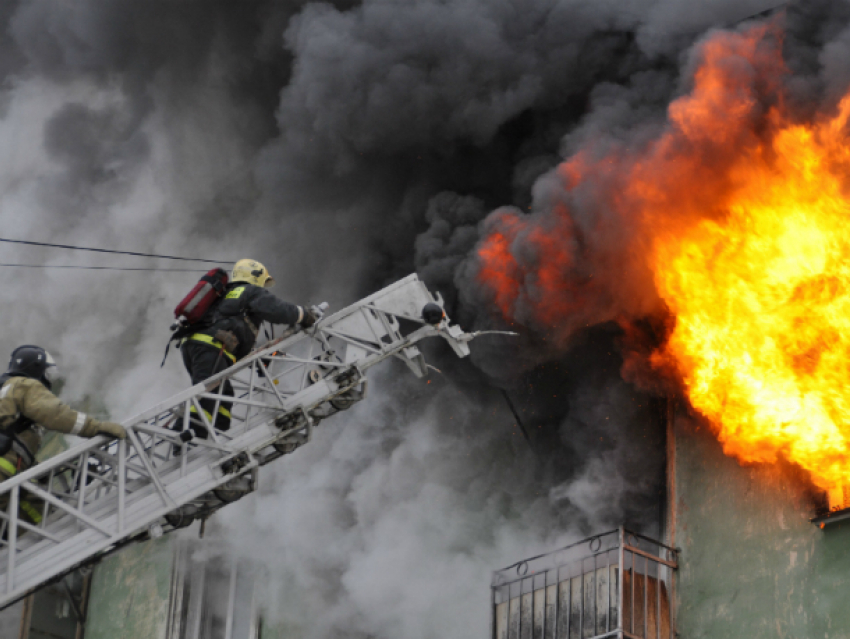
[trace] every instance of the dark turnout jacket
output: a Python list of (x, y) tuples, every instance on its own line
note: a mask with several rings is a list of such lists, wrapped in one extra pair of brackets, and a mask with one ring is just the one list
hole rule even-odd
[(258, 330), (263, 320), (275, 324), (295, 325), (303, 319), (303, 311), (299, 306), (283, 301), (264, 288), (244, 282), (238, 281), (229, 284), (222, 299), (218, 301), (208, 313), (209, 319), (204, 323), (208, 325), (197, 332), (214, 337), (217, 331), (223, 330), (232, 332), (240, 342), (233, 354), (237, 360), (249, 354), (255, 343)]

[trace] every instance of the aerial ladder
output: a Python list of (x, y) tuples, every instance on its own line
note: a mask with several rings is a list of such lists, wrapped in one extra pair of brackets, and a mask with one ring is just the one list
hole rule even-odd
[[(128, 438), (118, 441), (101, 436), (79, 444), (0, 484), (0, 502), (9, 504), (0, 515), (0, 610), (44, 585), (133, 541), (154, 538), (209, 517), (213, 512), (251, 492), (257, 485), (259, 468), (309, 442), (316, 424), (366, 398), (368, 369), (390, 358), (401, 359), (419, 378), (428, 374), (428, 366), (416, 343), (428, 337), (442, 337), (460, 358), (469, 355), (469, 342), (479, 333), (466, 333), (446, 318), (439, 295), (433, 296), (415, 273), (336, 313), (324, 316), (310, 329), (288, 331), (225, 370), (124, 422)], [(214, 416), (222, 402), (232, 403), (230, 430), (216, 430), (198, 402), (204, 398), (216, 401)], [(41, 521), (35, 525), (18, 517), (22, 498), (40, 507)], [(205, 439), (192, 436), (190, 420), (201, 420), (210, 435)], [(225, 380), (233, 387), (233, 398), (222, 394), (221, 387)]]

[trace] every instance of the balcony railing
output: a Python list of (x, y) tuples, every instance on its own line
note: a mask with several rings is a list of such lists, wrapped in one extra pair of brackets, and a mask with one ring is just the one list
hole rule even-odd
[(673, 605), (674, 579), (677, 563), (676, 550), (649, 538), (622, 528), (591, 537), (556, 551), (521, 561), (493, 573), (492, 588), (492, 639), (601, 639), (605, 638), (654, 639), (673, 639), (675, 626)]

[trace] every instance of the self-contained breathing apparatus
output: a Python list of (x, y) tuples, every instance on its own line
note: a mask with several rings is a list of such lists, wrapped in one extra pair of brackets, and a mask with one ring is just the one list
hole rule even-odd
[(239, 297), (241, 291), (229, 285), (241, 282), (265, 288), (273, 287), (274, 281), (263, 264), (251, 259), (242, 259), (234, 264), (230, 277), (224, 269), (214, 268), (204, 275), (174, 309), (175, 322), (171, 326), (172, 334), (166, 347), (161, 367), (165, 364), (172, 340), (178, 342), (178, 348), (185, 338), (198, 337), (198, 333), (222, 320), (238, 317), (244, 326), (225, 326), (208, 340), (204, 335), (200, 336), (202, 341), (213, 341), (227, 353), (233, 353), (241, 343), (254, 342), (243, 334), (246, 326), (256, 339), (259, 329), (247, 314), (247, 307), (244, 303), (236, 315), (216, 316), (215, 309), (222, 298)]
[(214, 268), (204, 275), (174, 309), (175, 322), (170, 327), (172, 334), (167, 343), (161, 367), (164, 365), (172, 342), (178, 342), (178, 348), (181, 341), (193, 333), (204, 328), (204, 320), (210, 310), (223, 295), (229, 281), (228, 273), (222, 268)]

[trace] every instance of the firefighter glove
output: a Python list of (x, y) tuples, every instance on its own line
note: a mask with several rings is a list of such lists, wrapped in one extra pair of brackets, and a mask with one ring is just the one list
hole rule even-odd
[(303, 316), (300, 322), (301, 328), (308, 328), (314, 325), (318, 319), (317, 315), (310, 309), (302, 306)]
[(119, 439), (126, 439), (126, 430), (122, 425), (111, 422), (101, 422), (98, 426), (98, 434), (102, 434)]

